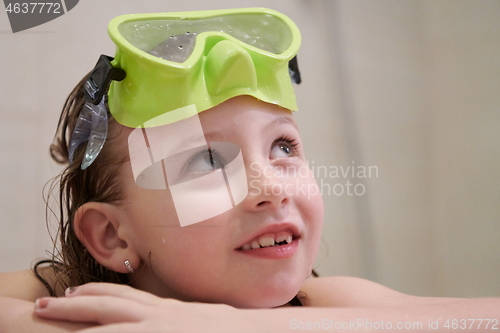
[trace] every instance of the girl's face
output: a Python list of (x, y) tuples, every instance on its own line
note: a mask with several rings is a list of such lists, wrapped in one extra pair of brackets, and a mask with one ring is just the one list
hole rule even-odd
[[(141, 258), (142, 264), (131, 279), (133, 286), (161, 296), (191, 301), (226, 303), (238, 307), (275, 307), (285, 303), (295, 296), (301, 285), (309, 274), (318, 250), (323, 219), (323, 202), (315, 180), (307, 165), (298, 131), (290, 111), (245, 95), (227, 101), (208, 111), (201, 112), (199, 116), (204, 134), (210, 133), (206, 141), (229, 142), (240, 146), (245, 166), (249, 193), (241, 203), (221, 214), (198, 223), (181, 227), (176, 212), (170, 190), (147, 190), (136, 185), (129, 163), (125, 163), (123, 168), (126, 200), (123, 206), (127, 217), (125, 222), (128, 238), (127, 243)], [(194, 153), (185, 172), (202, 172), (208, 157)], [(280, 245), (255, 249), (259, 245), (270, 245), (273, 240)], [(193, 210), (198, 209), (193, 202)]]

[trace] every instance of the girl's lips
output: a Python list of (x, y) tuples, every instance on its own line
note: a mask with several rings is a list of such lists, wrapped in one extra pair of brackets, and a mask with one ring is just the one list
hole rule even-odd
[(237, 252), (243, 255), (247, 255), (261, 258), (266, 259), (284, 259), (292, 257), (296, 252), (300, 242), (300, 239), (294, 238), (291, 243), (277, 246), (273, 246), (247, 250), (237, 249)]

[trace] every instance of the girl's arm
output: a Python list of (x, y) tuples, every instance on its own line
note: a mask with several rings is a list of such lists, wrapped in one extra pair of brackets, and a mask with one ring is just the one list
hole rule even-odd
[[(37, 279), (32, 270), (23, 270), (14, 272), (0, 273), (0, 332), (4, 333), (11, 332), (41, 332), (39, 333), (48, 332), (73, 332), (93, 325), (88, 324), (42, 319), (35, 315), (33, 311), (34, 307), (34, 303), (37, 298), (48, 296), (50, 295), (44, 285)], [(50, 279), (50, 271), (46, 270), (44, 276)]]
[[(267, 327), (269, 332), (286, 332), (300, 330), (311, 332), (337, 331), (368, 332), (388, 331), (423, 332), (435, 331), (440, 332), (498, 332), (500, 328), (500, 299), (485, 299), (451, 300), (437, 304), (430, 304), (371, 307), (316, 308), (312, 307), (301, 308), (283, 308), (277, 309), (272, 312), (259, 310), (250, 310), (246, 322), (250, 322), (253, 315), (253, 322), (258, 323), (266, 322), (271, 324)], [(258, 331), (263, 328), (259, 326)]]
[[(159, 298), (150, 294), (122, 285), (102, 284), (88, 284), (77, 288), (64, 298), (52, 299), (44, 299), (39, 303), (43, 306), (35, 311), (39, 317), (80, 322), (94, 322), (101, 325), (99, 332), (129, 331), (196, 332), (287, 332), (304, 329), (309, 332), (331, 330), (349, 330), (359, 332), (387, 330), (400, 330), (419, 332), (425, 331), (496, 332), (500, 329), (500, 299), (438, 299), (407, 296), (364, 280), (352, 281), (346, 280), (353, 285), (342, 285), (336, 278), (324, 283), (336, 282), (335, 290), (359, 288), (360, 293), (353, 299), (345, 299), (343, 307), (284, 307), (276, 309), (239, 310), (226, 305), (214, 304), (189, 303)], [(319, 291), (310, 286), (303, 289), (309, 292), (308, 298)], [(327, 303), (330, 295), (321, 301)], [(374, 303), (361, 305), (367, 301)]]
[[(23, 270), (19, 271), (0, 273), (0, 296), (19, 299), (34, 302), (37, 298), (49, 296), (49, 292), (48, 291), (40, 280), (38, 280), (32, 270)], [(54, 279), (50, 279), (50, 272), (44, 268), (43, 274), (51, 283)]]
[(340, 276), (334, 276), (330, 277), (325, 277), (308, 279), (303, 283), (299, 296), (302, 304), (306, 306), (321, 307), (364, 307), (424, 305), (444, 303), (459, 299), (454, 298), (432, 297), (420, 297), (407, 295), (396, 291), (371, 281), (359, 278)]

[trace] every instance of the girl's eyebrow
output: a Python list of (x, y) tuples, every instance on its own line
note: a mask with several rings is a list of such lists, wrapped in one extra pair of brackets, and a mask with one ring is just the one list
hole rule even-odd
[(214, 132), (204, 133), (204, 136), (207, 142), (209, 142), (224, 141), (226, 134), (225, 132), (221, 132), (217, 131), (218, 132)]
[[(280, 117), (276, 118), (267, 124), (263, 126), (261, 131), (263, 132), (267, 131), (273, 127), (276, 126), (283, 124), (288, 124), (292, 125), (298, 132), (298, 128), (293, 118), (285, 116)], [(213, 131), (215, 132), (204, 133), (204, 136), (207, 142), (225, 141), (226, 136), (227, 136), (225, 132), (223, 131)]]
[(283, 116), (281, 117), (275, 118), (275, 119), (263, 127), (262, 130), (264, 132), (275, 126), (283, 124), (288, 124), (292, 125), (298, 132), (298, 128), (295, 122), (292, 117), (287, 116)]

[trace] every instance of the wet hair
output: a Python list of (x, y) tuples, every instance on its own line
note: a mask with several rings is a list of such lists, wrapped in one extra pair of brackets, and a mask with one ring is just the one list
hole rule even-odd
[[(88, 202), (96, 202), (117, 203), (123, 200), (123, 192), (118, 178), (117, 167), (129, 159), (127, 154), (119, 154), (117, 149), (112, 150), (116, 143), (116, 138), (120, 131), (120, 127), (110, 114), (108, 106), (108, 135), (102, 150), (97, 158), (87, 169), (81, 170), (81, 164), (86, 146), (86, 141), (76, 149), (72, 163), (69, 163), (68, 152), (71, 135), (85, 101), (83, 86), (89, 75), (88, 73), (77, 85), (69, 95), (62, 110), (53, 142), (50, 146), (50, 154), (55, 161), (61, 164), (68, 164), (58, 176), (48, 183), (49, 187), (45, 200), (47, 207), (47, 226), (50, 230), (49, 217), (54, 214), (58, 219), (57, 235), (51, 235), (54, 244), (54, 248), (51, 259), (38, 261), (34, 266), (33, 270), (38, 279), (45, 285), (51, 296), (63, 295), (66, 288), (92, 282), (128, 283), (125, 274), (115, 272), (99, 264), (90, 254), (76, 236), (73, 224), (73, 219), (78, 208)], [(43, 264), (49, 264), (53, 271), (55, 278), (51, 286), (48, 279), (43, 277), (39, 270)], [(54, 191), (58, 197), (59, 212), (52, 211), (48, 202), (55, 196)]]

